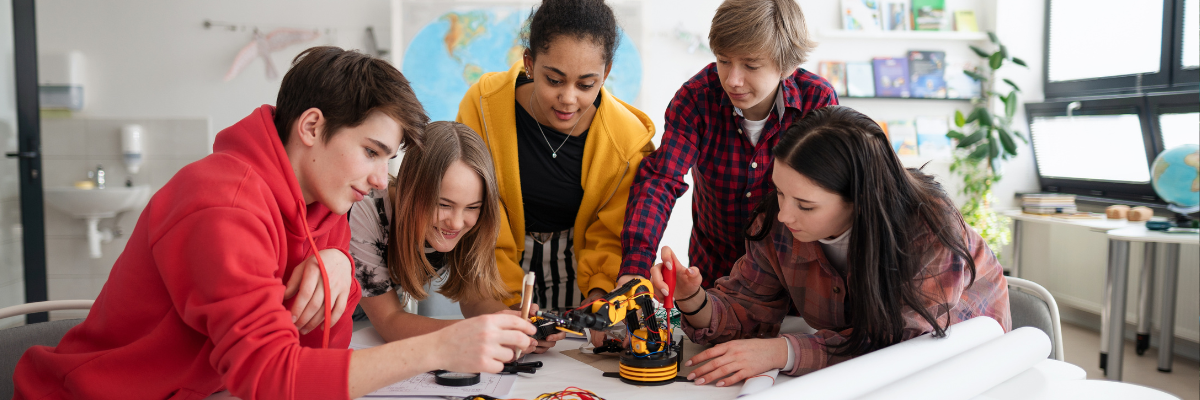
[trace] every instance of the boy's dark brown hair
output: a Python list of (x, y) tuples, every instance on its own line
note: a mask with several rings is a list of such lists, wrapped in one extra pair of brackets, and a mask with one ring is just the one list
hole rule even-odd
[(282, 143), (287, 144), (293, 124), (307, 109), (318, 108), (326, 120), (321, 140), (327, 142), (343, 128), (354, 127), (362, 124), (372, 111), (378, 110), (398, 121), (403, 133), (402, 150), (420, 146), (423, 130), (429, 118), (406, 79), (398, 70), (384, 60), (354, 51), (349, 51), (333, 46), (321, 46), (306, 49), (293, 60), (292, 66), (283, 79), (277, 98), (274, 122)]

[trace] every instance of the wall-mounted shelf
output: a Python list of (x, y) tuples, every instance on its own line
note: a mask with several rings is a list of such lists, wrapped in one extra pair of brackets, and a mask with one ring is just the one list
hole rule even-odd
[(856, 39), (913, 40), (936, 40), (959, 41), (983, 41), (988, 40), (987, 34), (983, 32), (935, 31), (873, 31), (851, 30), (823, 30), (818, 33), (823, 38)]

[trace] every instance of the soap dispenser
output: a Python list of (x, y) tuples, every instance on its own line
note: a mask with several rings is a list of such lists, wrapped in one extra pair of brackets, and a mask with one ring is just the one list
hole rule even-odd
[(132, 174), (136, 174), (139, 170), (143, 160), (143, 139), (144, 133), (142, 125), (132, 124), (122, 126), (121, 131), (122, 148), (124, 161), (128, 171)]

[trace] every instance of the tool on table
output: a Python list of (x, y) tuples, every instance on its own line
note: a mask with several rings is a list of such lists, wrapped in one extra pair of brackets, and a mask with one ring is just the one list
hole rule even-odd
[(522, 373), (535, 374), (537, 368), (541, 368), (544, 364), (540, 361), (533, 362), (520, 363), (516, 362), (506, 363), (500, 373), (501, 374), (511, 374)]
[[(521, 302), (521, 309), (520, 314), (522, 319), (528, 320), (532, 303), (533, 293), (533, 285), (535, 280), (535, 276), (534, 272), (530, 271), (525, 276), (523, 280), (523, 286)], [(513, 362), (519, 360), (522, 354), (522, 350), (518, 349), (515, 354)]]
[(435, 382), (440, 385), (457, 387), (474, 385), (480, 383), (480, 373), (469, 373), (455, 372), (443, 370), (431, 371), (435, 378)]
[(620, 346), (620, 379), (625, 383), (643, 386), (665, 385), (675, 381), (679, 365), (680, 346), (673, 340), (670, 323), (661, 325), (656, 315), (657, 306), (653, 298), (653, 289), (649, 280), (640, 278), (632, 280), (601, 298), (575, 309), (560, 313), (541, 311), (529, 320), (539, 329), (534, 338), (543, 338), (558, 331), (564, 331), (578, 334), (585, 329), (604, 330), (624, 320), (630, 339), (627, 345)]

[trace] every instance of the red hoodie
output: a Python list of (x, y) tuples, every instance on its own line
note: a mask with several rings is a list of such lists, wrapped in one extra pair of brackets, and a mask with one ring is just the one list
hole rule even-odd
[[(319, 328), (301, 337), (290, 316), (291, 300), (283, 300), (284, 284), (298, 264), (313, 255), (301, 218), (306, 218), (317, 247), (347, 250), (350, 233), (346, 218), (317, 203), (305, 207), (299, 185), (273, 123), (274, 107), (265, 105), (217, 135), (212, 154), (183, 168), (150, 199), (86, 320), (68, 332), (57, 347), (36, 346), (25, 352), (15, 371), (16, 399), (202, 399), (223, 388), (242, 399), (348, 399), (349, 342), (353, 327), (349, 311), (331, 328), (330, 349), (320, 349), (323, 331)], [(353, 310), (359, 301), (360, 288), (354, 278), (346, 310)]]

